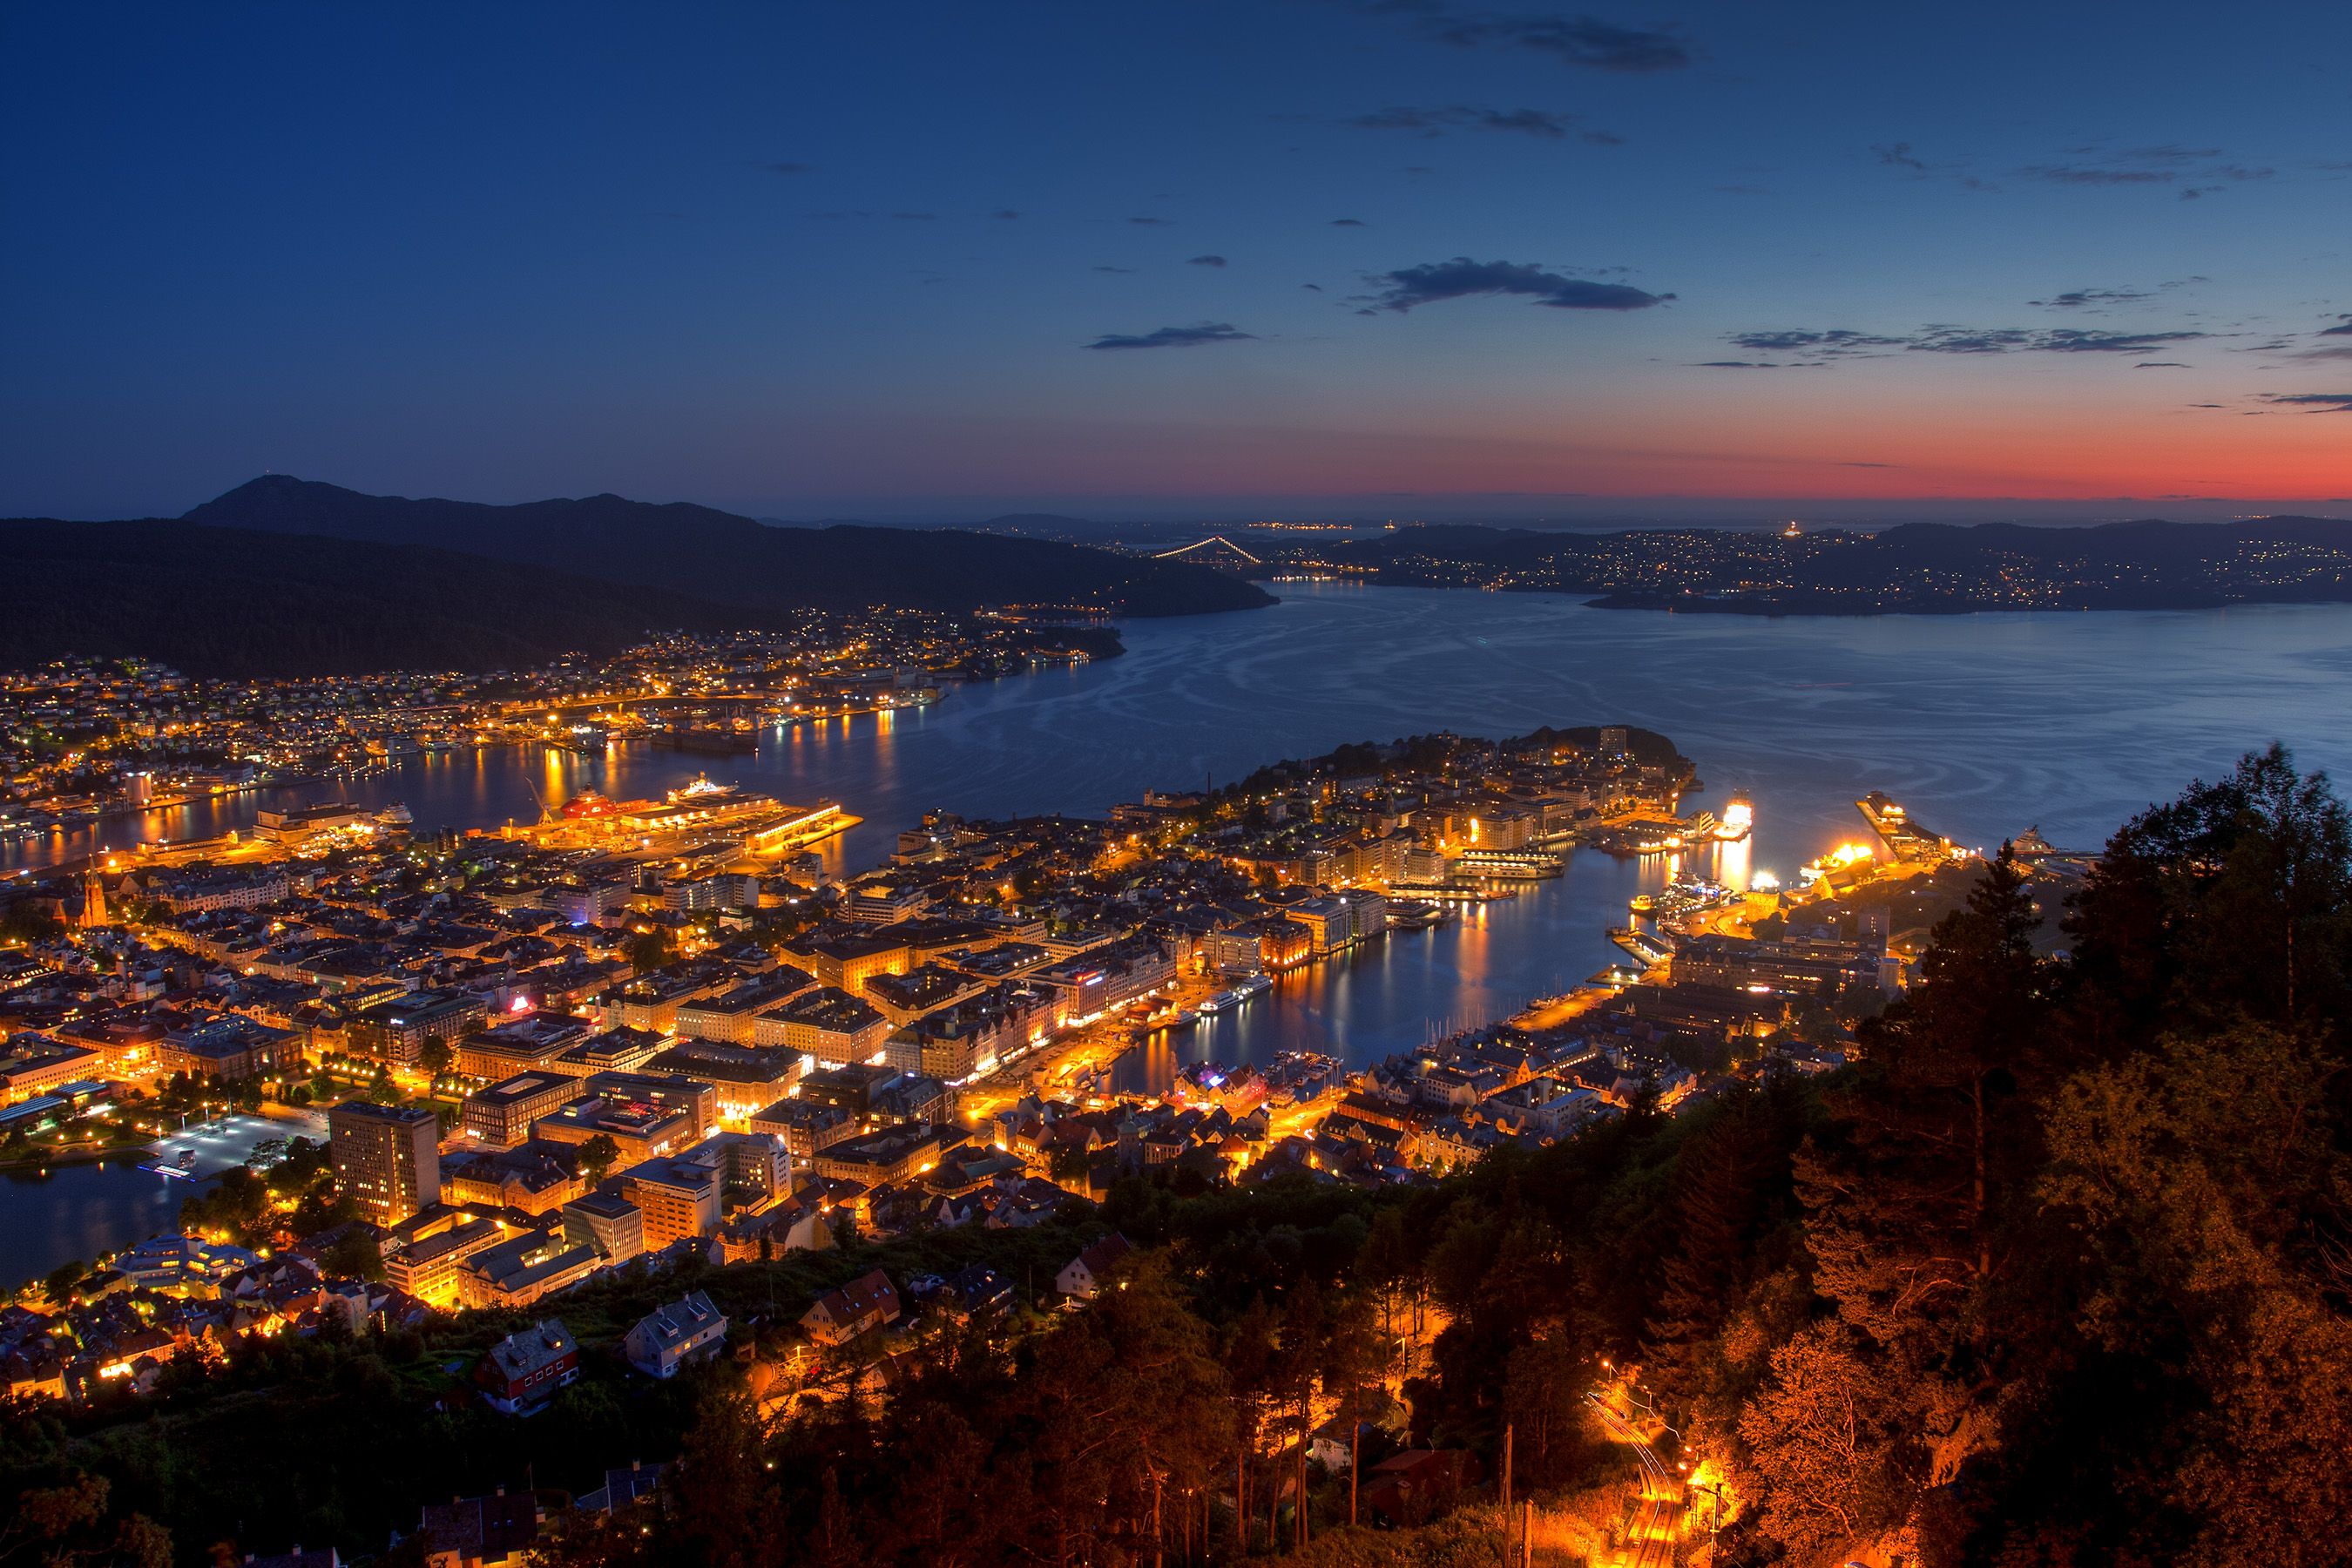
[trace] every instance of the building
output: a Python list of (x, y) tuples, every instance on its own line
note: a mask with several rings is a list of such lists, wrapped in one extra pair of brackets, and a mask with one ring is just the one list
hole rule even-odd
[(425, 1568), (523, 1568), (546, 1521), (533, 1491), (509, 1493), (501, 1487), (495, 1495), (425, 1507), (420, 1526)]
[(861, 993), (869, 977), (885, 973), (904, 973), (915, 964), (913, 948), (904, 933), (887, 929), (835, 928), (815, 931), (780, 949), (783, 960), (814, 975), (822, 984), (854, 994)]
[(339, 1190), (353, 1198), (364, 1217), (386, 1226), (397, 1224), (439, 1198), (438, 1121), (435, 1112), (425, 1106), (386, 1106), (357, 1100), (337, 1105), (330, 1113), (331, 1155)]
[(301, 1062), (300, 1039), (293, 1031), (273, 1027), (238, 1015), (222, 1015), (167, 1031), (156, 1046), (157, 1070), (164, 1074), (186, 1073), (194, 1078), (213, 1078), (226, 1082), (256, 1077)]
[(510, 1415), (543, 1406), (555, 1392), (576, 1379), (579, 1368), (578, 1346), (561, 1319), (544, 1319), (491, 1346), (476, 1369), (476, 1381), (493, 1407)]
[(466, 1033), (456, 1045), (454, 1068), (462, 1076), (493, 1083), (529, 1070), (555, 1070), (554, 1065), (567, 1051), (590, 1039), (594, 1028), (588, 1021), (560, 1013), (542, 1012), (501, 1021), (496, 1027)]
[(1063, 1295), (1079, 1300), (1091, 1300), (1118, 1266), (1134, 1249), (1122, 1235), (1113, 1232), (1086, 1248), (1060, 1270), (1055, 1279), (1055, 1289)]
[(779, 1138), (791, 1157), (805, 1163), (818, 1151), (859, 1133), (859, 1121), (846, 1109), (801, 1099), (788, 1099), (766, 1108), (748, 1120), (750, 1131)]
[(885, 1127), (842, 1141), (815, 1152), (812, 1160), (815, 1173), (822, 1177), (856, 1182), (870, 1190), (885, 1184), (901, 1183), (935, 1166), (945, 1151), (966, 1141), (970, 1135), (960, 1128), (918, 1123)]
[(820, 1297), (803, 1314), (799, 1321), (813, 1341), (823, 1346), (838, 1346), (898, 1320), (902, 1311), (897, 1289), (885, 1272), (877, 1269)]
[(562, 1206), (562, 1235), (568, 1247), (593, 1247), (604, 1260), (612, 1263), (625, 1262), (646, 1252), (645, 1214), (635, 1204), (616, 1194), (597, 1191), (584, 1194)]
[(547, 1142), (579, 1146), (599, 1136), (610, 1137), (618, 1152), (617, 1163), (626, 1165), (666, 1155), (700, 1141), (715, 1110), (715, 1097), (709, 1086), (677, 1078), (617, 1073), (594, 1075), (580, 1083), (582, 1096), (535, 1123), (534, 1137)]
[(570, 1244), (562, 1230), (530, 1231), (471, 1255), (457, 1268), (457, 1279), (458, 1305), (475, 1309), (520, 1308), (576, 1283), (604, 1266), (604, 1257), (593, 1247)]
[(816, 978), (800, 970), (782, 965), (719, 994), (679, 1005), (676, 1016), (677, 1033), (681, 1038), (707, 1040), (746, 1047), (768, 1043), (756, 1037), (755, 1018), (759, 1014), (782, 1005), (817, 986)]
[(457, 1305), (459, 1268), (467, 1258), (502, 1241), (506, 1232), (494, 1220), (478, 1218), (410, 1242), (384, 1258), (385, 1280), (391, 1287), (442, 1310)]
[(1036, 972), (1033, 979), (1055, 992), (1057, 1026), (1074, 1026), (1144, 997), (1176, 980), (1176, 962), (1167, 948), (1156, 940), (1138, 937), (1103, 945)]
[(467, 1135), (498, 1148), (508, 1148), (528, 1141), (538, 1120), (552, 1114), (578, 1095), (578, 1080), (551, 1072), (533, 1071), (517, 1075), (468, 1096), (463, 1106), (462, 1125)]
[(454, 1062), (457, 1043), (488, 1014), (483, 999), (462, 992), (416, 992), (362, 1010), (345, 1025), (345, 1045), (350, 1053), (380, 1060), (394, 1067), (416, 1067), (428, 1039), (450, 1042)]
[(14, 1037), (0, 1054), (0, 1094), (9, 1105), (26, 1101), (82, 1078), (103, 1064), (99, 1051), (54, 1040), (42, 1036), (26, 1034)]
[(624, 1352), (633, 1367), (656, 1378), (671, 1378), (681, 1367), (717, 1357), (723, 1349), (729, 1320), (718, 1311), (705, 1292), (690, 1291), (677, 1302), (666, 1304), (635, 1323), (624, 1337)]
[(650, 1072), (675, 1076), (708, 1085), (713, 1093), (718, 1120), (738, 1124), (787, 1095), (800, 1078), (808, 1058), (789, 1048), (757, 1048), (703, 1040), (683, 1041), (645, 1064)]
[(707, 1236), (716, 1230), (721, 1217), (722, 1173), (709, 1166), (677, 1158), (656, 1158), (630, 1167), (619, 1176), (621, 1194), (643, 1211), (645, 1248), (656, 1252), (678, 1240)]
[(877, 878), (857, 884), (848, 889), (840, 903), (842, 918), (865, 924), (889, 925), (913, 917), (928, 906), (929, 900), (920, 885), (910, 880)]
[(888, 1018), (866, 1002), (841, 989), (826, 986), (806, 993), (789, 1003), (761, 1015), (758, 1022), (768, 1026), (772, 1044), (834, 1064), (867, 1061), (883, 1053), (891, 1027)]

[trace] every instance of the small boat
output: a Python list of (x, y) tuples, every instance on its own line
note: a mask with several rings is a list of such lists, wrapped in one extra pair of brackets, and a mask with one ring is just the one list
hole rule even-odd
[(1633, 896), (1630, 901), (1631, 911), (1636, 914), (1646, 914), (1655, 910), (1657, 906), (1657, 899), (1654, 894), (1642, 893)]

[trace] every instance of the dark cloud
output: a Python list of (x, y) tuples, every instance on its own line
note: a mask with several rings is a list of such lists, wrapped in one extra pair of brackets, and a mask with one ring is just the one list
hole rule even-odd
[(2068, 291), (2053, 295), (2050, 299), (2029, 301), (2032, 305), (2044, 308), (2071, 309), (2141, 300), (2154, 297), (2151, 292), (2122, 289), (2092, 289)]
[(1872, 150), (1884, 164), (1922, 174), (1927, 173), (1927, 164), (1914, 154), (1912, 143), (1906, 142), (1874, 145)]
[(1748, 361), (1738, 360), (1721, 360), (1707, 362), (1696, 362), (1696, 368), (1781, 369), (1788, 368), (1820, 368), (1817, 364), (1790, 362)]
[(2294, 408), (2307, 412), (2352, 412), (2352, 393), (2340, 394), (2256, 394), (2257, 400), (2273, 405)]
[(1136, 269), (1128, 268), (1098, 263), (1091, 268), (1096, 273), (1130, 275)]
[(1310, 282), (1301, 284), (1302, 289), (1312, 291), (1320, 292), (1325, 291), (1321, 285)]
[(2194, 199), (2226, 189), (2227, 184), (2273, 178), (2274, 169), (2211, 162), (2224, 156), (2221, 149), (2165, 143), (2113, 150), (2094, 144), (2067, 149), (2063, 161), (2032, 165), (2020, 172), (2025, 177), (2053, 183), (2089, 186), (2172, 185), (2192, 181), (2179, 192), (2180, 199)]
[(1007, 208), (1000, 208), (992, 211), (990, 216), (996, 220), (1015, 220), (1024, 216), (1020, 211)]
[(1579, 115), (1526, 108), (1507, 110), (1463, 105), (1425, 108), (1393, 106), (1352, 118), (1344, 122), (1361, 129), (1407, 131), (1432, 139), (1453, 130), (1481, 130), (1519, 134), (1548, 140), (1578, 139), (1600, 145), (1622, 145), (1624, 139), (1610, 132), (1584, 129)]
[(2131, 333), (2065, 329), (1974, 329), (1932, 324), (1905, 336), (1873, 334), (1849, 330), (1773, 330), (1729, 334), (1726, 341), (1748, 350), (1792, 354), (1815, 363), (1891, 351), (1970, 354), (2011, 353), (2145, 353), (2164, 344), (2203, 339), (2210, 334), (2191, 331)]
[(1163, 327), (1140, 335), (1107, 334), (1082, 347), (1094, 350), (1124, 350), (1199, 346), (1214, 343), (1256, 341), (1255, 334), (1245, 333), (1226, 323), (1205, 322), (1188, 327)]
[(1673, 294), (1652, 294), (1627, 285), (1600, 282), (1545, 270), (1535, 265), (1477, 261), (1465, 257), (1400, 269), (1375, 277), (1381, 291), (1370, 297), (1364, 313), (1381, 311), (1405, 312), (1418, 306), (1455, 299), (1493, 295), (1521, 296), (1551, 309), (1626, 310), (1648, 308), (1675, 298)]
[(2300, 360), (2352, 360), (2352, 344), (2326, 346), (2303, 351), (2291, 357)]
[(1860, 468), (1883, 469), (1895, 468), (1898, 466), (1882, 462), (1860, 461), (1843, 461), (1838, 466)]
[(2134, 368), (2191, 368), (2183, 362), (2138, 362)]
[(1169, 225), (1170, 220), (1154, 216), (1131, 216), (1126, 221), (1131, 225), (1148, 226), (1164, 226)]
[(2194, 331), (2133, 333), (2066, 329), (1978, 331), (1949, 327), (1929, 327), (1913, 338), (1906, 346), (1914, 351), (1968, 353), (2011, 352), (2142, 353), (2159, 344), (2204, 339), (2210, 334)]
[(1804, 353), (1820, 358), (1844, 356), (1881, 348), (1905, 347), (1906, 340), (1845, 330), (1798, 331), (1763, 331), (1729, 334), (1727, 340), (1738, 347), (1766, 353)]
[(2092, 168), (2061, 165), (2032, 165), (2021, 172), (2028, 177), (2058, 183), (2095, 185), (2174, 183), (2179, 177), (2177, 172), (2166, 170)]
[(1591, 16), (1508, 16), (1466, 11), (1439, 0), (1370, 0), (1366, 10), (1411, 16), (1423, 37), (1464, 47), (1520, 48), (1544, 55), (1569, 65), (1612, 71), (1647, 72), (1682, 68), (1693, 63), (1693, 53), (1673, 27), (1651, 29), (1624, 26)]
[(1330, 220), (1330, 226), (1360, 227), (1370, 226), (1362, 220), (1349, 217)]
[(1219, 255), (1202, 255), (1189, 258), (1190, 265), (1222, 268), (1227, 267), (1227, 258)]
[(773, 162), (759, 165), (768, 172), (783, 176), (793, 176), (814, 172), (814, 166), (807, 163), (795, 162)]
[(2346, 313), (2336, 318), (2339, 324), (2321, 329), (2318, 335), (2323, 336), (2352, 336), (2352, 313)]

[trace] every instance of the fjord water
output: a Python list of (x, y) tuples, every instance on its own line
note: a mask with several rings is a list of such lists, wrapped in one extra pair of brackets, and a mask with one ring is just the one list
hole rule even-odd
[[(1852, 802), (1884, 788), (1935, 830), (1984, 847), (2033, 825), (2062, 847), (2094, 847), (2129, 814), (2277, 738), (2307, 767), (2352, 765), (2352, 606), (2286, 606), (2219, 611), (1770, 619), (1592, 610), (1556, 596), (1286, 584), (1271, 610), (1126, 625), (1124, 658), (951, 690), (935, 708), (770, 731), (757, 757), (696, 759), (630, 746), (597, 758), (508, 748), (411, 763), (349, 790), (373, 804), (405, 801), (420, 827), (491, 826), (590, 787), (618, 796), (654, 794), (702, 772), (800, 802), (833, 796), (866, 821), (826, 849), (836, 868), (877, 864), (929, 807), (977, 816), (1102, 810), (1145, 789), (1235, 780), (1263, 763), (1433, 730), (1502, 736), (1549, 724), (1633, 723), (1666, 733), (1699, 765), (1703, 805), (1742, 790), (1758, 808), (1753, 845), (1723, 852), (1784, 873), (1838, 841), (1864, 836)], [(1275, 994), (1130, 1058), (1129, 1082), (1164, 1081), (1178, 1058), (1258, 1059), (1286, 1046), (1321, 1049), (1360, 1064), (1576, 984), (1616, 957), (1604, 934), (1633, 892), (1670, 874), (1663, 859), (1630, 863), (1583, 851), (1563, 877), (1430, 932), (1399, 934), (1354, 958), (1288, 976)], [(0, 1242), (15, 1279), (142, 1237), (167, 1218), (162, 1180), (117, 1163), (0, 1186)], [(109, 822), (98, 835), (9, 847), (19, 866), (146, 837), (205, 836), (244, 825), (265, 801), (248, 797), (217, 808)]]
[[(696, 758), (630, 745), (594, 757), (510, 747), (410, 762), (344, 792), (370, 803), (405, 802), (419, 827), (493, 826), (592, 787), (618, 797), (655, 794), (703, 772), (799, 802), (833, 797), (866, 821), (824, 850), (834, 869), (881, 863), (900, 830), (934, 806), (980, 817), (1044, 812), (1097, 813), (1151, 786), (1187, 789), (1340, 744), (1439, 730), (1500, 737), (1548, 725), (1626, 723), (1664, 732), (1698, 764), (1701, 805), (1745, 792), (1757, 805), (1753, 844), (1726, 853), (1783, 874), (1841, 840), (1866, 837), (1852, 802), (1882, 788), (1937, 832), (1986, 847), (2032, 825), (2061, 847), (2094, 847), (2128, 815), (2276, 738), (2310, 767), (2352, 763), (2352, 606), (2281, 606), (2192, 612), (1771, 618), (1594, 610), (1559, 596), (1286, 583), (1270, 610), (1126, 624), (1125, 657), (950, 690), (936, 707), (769, 731), (756, 757)], [(1580, 981), (1615, 957), (1603, 934), (1633, 892), (1670, 874), (1664, 862), (1623, 863), (1587, 851), (1574, 856), (1567, 876), (1446, 927), (1286, 981), (1278, 998), (1202, 1031), (1200, 1047), (1233, 1061), (1293, 1042), (1372, 1060), (1452, 1022), (1495, 1015)], [(264, 801), (249, 796), (213, 808), (108, 822), (95, 837), (116, 847), (138, 837), (198, 837), (242, 825)], [(20, 862), (88, 851), (88, 837), (11, 847)]]

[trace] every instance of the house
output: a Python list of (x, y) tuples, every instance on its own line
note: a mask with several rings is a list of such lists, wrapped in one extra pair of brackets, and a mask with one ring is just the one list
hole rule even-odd
[(529, 1491), (509, 1495), (502, 1486), (493, 1496), (469, 1499), (457, 1498), (448, 1505), (428, 1505), (423, 1510), (419, 1533), (423, 1540), (425, 1568), (520, 1568), (539, 1537), (544, 1520), (534, 1495)]
[(634, 1459), (626, 1469), (608, 1469), (604, 1472), (604, 1484), (577, 1497), (574, 1506), (581, 1510), (607, 1515), (625, 1510), (653, 1495), (667, 1465), (645, 1466)]
[(1115, 1232), (1093, 1243), (1060, 1270), (1055, 1279), (1055, 1289), (1064, 1296), (1082, 1300), (1093, 1298), (1118, 1264), (1134, 1249), (1122, 1235)]
[(956, 1272), (946, 1280), (944, 1295), (951, 1299), (952, 1308), (958, 1317), (993, 1317), (1011, 1310), (1016, 1299), (1012, 1285), (993, 1269), (976, 1263)]
[(341, 1562), (336, 1548), (307, 1549), (298, 1544), (286, 1553), (263, 1556), (247, 1553), (243, 1559), (241, 1568), (341, 1568)]
[(1475, 1459), (1465, 1450), (1410, 1449), (1389, 1458), (1372, 1468), (1363, 1481), (1361, 1500), (1365, 1510), (1392, 1525), (1423, 1522), (1431, 1517), (1444, 1499), (1477, 1480)]
[(683, 1366), (716, 1357), (722, 1350), (729, 1320), (715, 1309), (706, 1292), (690, 1291), (677, 1302), (664, 1305), (635, 1324), (624, 1338), (624, 1351), (633, 1366), (650, 1376), (670, 1378)]
[(820, 1297), (800, 1320), (803, 1328), (821, 1345), (837, 1346), (898, 1319), (901, 1310), (898, 1291), (884, 1271), (877, 1269)]
[(578, 1343), (560, 1319), (546, 1319), (492, 1345), (476, 1370), (475, 1377), (488, 1404), (508, 1415), (530, 1413), (545, 1406), (556, 1391), (575, 1380), (579, 1373)]

